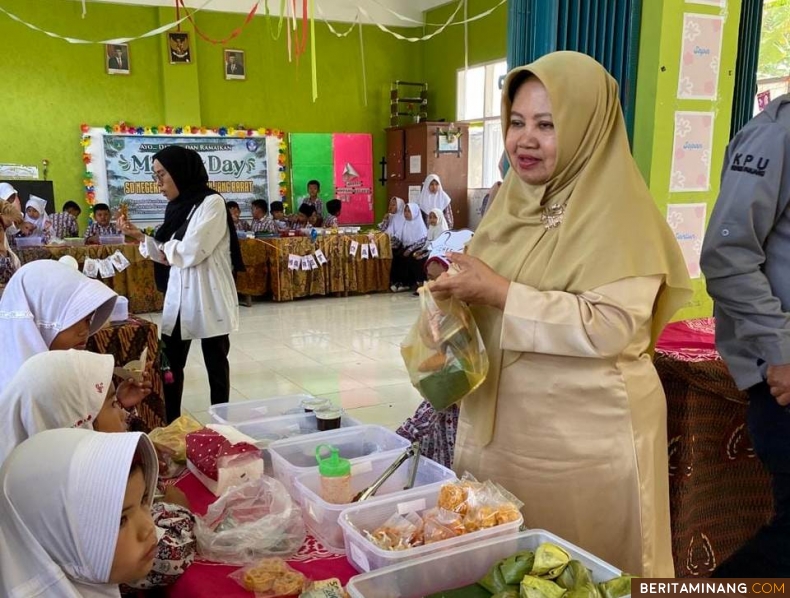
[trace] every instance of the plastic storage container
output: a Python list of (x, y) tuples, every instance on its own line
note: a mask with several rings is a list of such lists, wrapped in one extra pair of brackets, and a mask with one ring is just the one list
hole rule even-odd
[(381, 426), (373, 425), (363, 425), (353, 428), (343, 428), (314, 435), (272, 442), (268, 447), (275, 476), (296, 499), (294, 480), (297, 476), (316, 470), (317, 466), (315, 455), (315, 450), (319, 445), (326, 444), (339, 448), (340, 456), (355, 462), (375, 454), (392, 454), (393, 459), (409, 447), (410, 441)]
[(534, 550), (543, 542), (551, 542), (564, 548), (575, 559), (580, 561), (591, 571), (595, 582), (602, 582), (621, 575), (619, 570), (585, 551), (543, 530), (530, 530), (516, 535), (499, 537), (420, 558), (353, 577), (347, 586), (347, 590), (352, 598), (422, 598), (426, 595), (469, 585), (481, 579), (495, 563), (520, 551)]
[(437, 506), (440, 487), (433, 487), (411, 493), (405, 498), (397, 496), (386, 498), (372, 504), (365, 502), (353, 506), (342, 512), (339, 520), (344, 536), (346, 553), (350, 562), (358, 571), (367, 572), (446, 550), (452, 550), (464, 545), (500, 536), (517, 534), (523, 522), (522, 516), (516, 521), (462, 535), (449, 539), (406, 550), (394, 551), (383, 550), (372, 543), (363, 535), (364, 531), (372, 532), (387, 521), (395, 513), (405, 515), (410, 512), (415, 512), (421, 516), (424, 511)]
[[(308, 528), (327, 549), (333, 552), (342, 553), (345, 548), (343, 533), (339, 523), (340, 513), (354, 504), (339, 505), (327, 503), (320, 496), (320, 476), (317, 469), (297, 477), (295, 481), (295, 491), (303, 510), (303, 517)], [(355, 495), (373, 484), (397, 458), (398, 454), (384, 454), (362, 459), (352, 464), (352, 490)], [(438, 489), (445, 482), (458, 480), (452, 470), (424, 457), (420, 457), (413, 489), (433, 486)], [(396, 493), (404, 498), (412, 493), (414, 489), (407, 491), (403, 490), (408, 480), (412, 459), (408, 459), (383, 485), (374, 496), (364, 502), (369, 504)]]
[(217, 423), (233, 425), (240, 423), (247, 423), (287, 415), (305, 413), (300, 402), (305, 399), (313, 399), (313, 395), (298, 395), (278, 396), (265, 399), (248, 401), (223, 403), (211, 406), (208, 411), (212, 419)]
[(22, 249), (22, 248), (37, 247), (43, 246), (43, 237), (39, 236), (31, 236), (27, 237), (15, 237), (14, 240), (16, 247)]
[[(254, 439), (258, 447), (263, 449), (268, 448), (269, 444), (275, 441), (298, 436), (317, 433), (317, 419), (314, 413), (303, 413), (297, 414), (280, 416), (253, 422), (230, 424), (238, 430)], [(359, 426), (360, 422), (343, 414), (341, 421), (341, 427), (348, 427)]]
[(117, 245), (124, 244), (125, 240), (125, 236), (122, 234), (117, 235), (113, 235), (99, 236), (99, 243), (102, 245)]

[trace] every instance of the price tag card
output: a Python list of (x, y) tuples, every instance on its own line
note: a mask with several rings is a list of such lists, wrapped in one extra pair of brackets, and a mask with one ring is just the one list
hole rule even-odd
[(349, 254), (353, 257), (355, 257), (357, 253), (359, 245), (360, 244), (356, 241), (352, 240), (350, 246)]
[(303, 271), (307, 271), (311, 270), (310, 263), (307, 256), (301, 258), (301, 268)]
[(378, 250), (376, 245), (375, 242), (371, 242), (369, 245), (370, 256), (373, 258), (378, 258), (379, 256)]
[(318, 248), (315, 252), (315, 257), (317, 260), (319, 264), (324, 265), (328, 263), (328, 262), (322, 250)]
[(366, 260), (369, 258), (369, 245), (367, 244), (362, 244), (361, 247), (361, 259)]

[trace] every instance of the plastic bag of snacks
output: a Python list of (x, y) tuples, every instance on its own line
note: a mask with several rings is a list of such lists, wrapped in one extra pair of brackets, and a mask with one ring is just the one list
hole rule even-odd
[(189, 433), (197, 431), (203, 428), (203, 424), (188, 415), (182, 415), (166, 427), (156, 428), (149, 433), (149, 437), (156, 446), (160, 459), (167, 468), (160, 467), (160, 477), (174, 477), (182, 471), (186, 463), (186, 437)]
[(440, 411), (461, 400), (481, 384), (488, 373), (488, 357), (476, 324), (467, 305), (453, 298), (437, 301), (426, 284), (421, 290), (421, 306), (420, 315), (401, 345), (401, 353), (412, 383), (420, 393), (435, 409)]
[(231, 573), (229, 577), (238, 583), (247, 590), (255, 593), (256, 598), (266, 598), (298, 596), (302, 593), (307, 581), (303, 574), (291, 568), (281, 558), (265, 558)]
[(328, 579), (314, 582), (308, 582), (299, 598), (349, 598), (342, 585), (337, 578)]
[(300, 547), (306, 536), (300, 508), (293, 501), (284, 487), (277, 479), (264, 477), (230, 489), (208, 508), (205, 516), (197, 518), (195, 529), (199, 554), (208, 560), (239, 565), (252, 564), (264, 557), (293, 555)]

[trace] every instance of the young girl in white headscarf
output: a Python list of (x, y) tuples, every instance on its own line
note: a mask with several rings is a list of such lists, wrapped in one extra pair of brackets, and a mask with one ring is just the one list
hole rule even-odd
[(410, 289), (415, 291), (419, 280), (415, 273), (413, 254), (424, 246), (427, 235), (427, 229), (422, 219), (419, 206), (413, 202), (409, 202), (405, 207), (403, 213), (404, 222), (400, 234), (400, 246), (398, 250), (393, 252), (393, 260), (391, 274), (392, 292), (402, 292)]
[(405, 220), (403, 216), (403, 212), (406, 204), (403, 199), (393, 196), (390, 200), (388, 207), (388, 211), (385, 215), (382, 221), (378, 226), (379, 230), (388, 234), (390, 238), (393, 251), (400, 246), (400, 236), (403, 226)]
[(50, 219), (46, 213), (46, 209), (47, 201), (37, 196), (31, 195), (25, 206), (25, 221), (35, 226), (32, 235), (40, 235), (45, 238), (45, 242), (49, 240), (51, 225)]
[[(113, 356), (96, 354), (87, 351), (67, 350), (41, 353), (28, 359), (0, 396), (0, 465), (24, 440), (47, 430), (63, 428), (79, 428), (108, 433), (127, 432), (129, 415), (117, 400), (112, 381), (114, 362)], [(171, 486), (166, 490), (163, 500), (153, 505), (153, 517), (158, 529), (159, 547), (152, 572), (146, 578), (133, 583), (133, 587), (142, 589), (174, 583), (192, 562), (195, 550), (194, 517), (190, 511), (188, 502), (178, 488)], [(39, 372), (48, 372), (45, 377)]]
[(0, 595), (12, 598), (92, 598), (120, 596), (118, 585), (143, 578), (150, 572), (156, 553), (157, 538), (151, 512), (158, 471), (156, 452), (150, 440), (141, 433), (106, 434), (80, 429), (57, 429), (37, 434), (17, 447), (6, 460), (0, 470), (0, 576)]
[(37, 260), (21, 267), (10, 280), (0, 300), (0, 354), (2, 358), (0, 369), (0, 392), (26, 360), (36, 354), (50, 350), (75, 348), (84, 349), (89, 336), (95, 334), (108, 320), (117, 299), (117, 294), (103, 283), (91, 279), (69, 266), (53, 260)]
[(447, 222), (442, 211), (435, 207), (428, 215), (428, 227), (426, 240), (421, 248), (413, 252), (411, 256), (410, 268), (414, 279), (418, 285), (422, 285), (426, 277), (425, 266), (431, 250), (431, 244), (444, 232), (448, 230)]
[(433, 209), (439, 209), (445, 217), (449, 229), (453, 228), (454, 223), (454, 219), (451, 206), (451, 199), (447, 193), (442, 188), (441, 181), (437, 175), (433, 174), (429, 174), (426, 178), (424, 183), (418, 200), (419, 206), (424, 215), (424, 222), (427, 222), (428, 216)]

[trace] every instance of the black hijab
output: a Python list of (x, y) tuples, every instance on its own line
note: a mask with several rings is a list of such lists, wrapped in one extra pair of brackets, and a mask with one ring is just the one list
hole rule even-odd
[[(207, 196), (218, 193), (208, 186), (208, 174), (198, 152), (176, 145), (170, 145), (155, 153), (151, 160), (158, 160), (172, 178), (179, 192), (178, 198), (167, 202), (163, 224), (158, 228), (154, 236), (157, 241), (165, 242), (174, 238), (180, 241), (184, 237), (192, 211), (200, 205)], [(245, 271), (238, 237), (230, 213), (226, 208), (227, 222), (230, 233), (230, 244), (231, 260), (234, 274)], [(162, 292), (166, 292), (169, 275), (169, 266), (154, 262), (156, 287)]]

